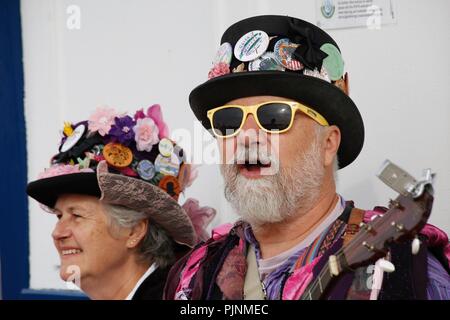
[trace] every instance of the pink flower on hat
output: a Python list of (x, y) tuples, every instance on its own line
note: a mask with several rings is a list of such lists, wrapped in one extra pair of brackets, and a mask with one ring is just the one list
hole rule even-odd
[(146, 117), (146, 116), (142, 108), (137, 111), (136, 112), (134, 116), (134, 118), (137, 122), (138, 119), (142, 119)]
[(169, 131), (167, 126), (163, 119), (161, 108), (159, 104), (155, 104), (151, 106), (150, 106), (147, 111), (147, 116), (153, 119), (159, 131), (159, 137), (160, 139), (167, 138), (169, 135)]
[(89, 131), (94, 132), (98, 131), (101, 136), (105, 136), (108, 133), (115, 121), (115, 117), (119, 115), (114, 108), (112, 108), (105, 106), (97, 107), (96, 111), (92, 114), (88, 120), (88, 125)]
[(145, 151), (150, 152), (154, 144), (158, 143), (159, 139), (158, 138), (159, 130), (154, 120), (150, 118), (145, 118), (141, 119), (137, 119), (137, 123), (133, 128), (135, 135), (136, 147), (138, 151)]
[(42, 172), (38, 175), (38, 179), (43, 179), (58, 176), (77, 173), (92, 172), (94, 172), (94, 170), (87, 168), (79, 169), (79, 165), (72, 165), (56, 164), (47, 169), (43, 172)]
[(212, 67), (208, 74), (208, 79), (211, 79), (220, 76), (230, 73), (230, 69), (228, 64), (223, 62), (219, 62)]
[(125, 168), (120, 169), (121, 174), (128, 176), (134, 177), (138, 177), (138, 174), (129, 167), (125, 167)]

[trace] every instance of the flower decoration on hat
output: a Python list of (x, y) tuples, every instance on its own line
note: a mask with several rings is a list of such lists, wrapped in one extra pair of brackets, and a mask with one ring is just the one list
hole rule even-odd
[(159, 138), (161, 139), (165, 138), (169, 136), (169, 131), (167, 126), (163, 119), (161, 108), (159, 104), (155, 104), (149, 108), (147, 112), (147, 116), (153, 118), (159, 130)]
[(65, 122), (59, 149), (59, 153), (52, 158), (51, 167), (39, 175), (39, 179), (77, 173), (95, 172), (99, 163), (106, 160), (109, 172), (144, 180), (162, 189), (175, 199), (190, 185), (197, 174), (186, 161), (182, 148), (168, 138), (169, 132), (167, 125), (163, 119), (160, 104), (154, 104), (146, 109), (140, 109), (132, 116), (121, 114), (113, 108), (105, 106), (98, 107), (88, 120), (73, 124)]
[(102, 107), (97, 107), (96, 111), (92, 114), (88, 121), (89, 127), (90, 132), (96, 132), (98, 131), (101, 136), (105, 136), (110, 130), (115, 121), (115, 119), (118, 114), (116, 110), (112, 108), (105, 106), (100, 106)]
[(144, 151), (151, 152), (152, 148), (159, 140), (159, 130), (156, 124), (152, 118), (147, 118), (137, 118), (136, 124), (133, 128), (135, 135), (136, 147), (138, 151)]
[(111, 127), (108, 134), (115, 140), (119, 142), (124, 145), (128, 146), (134, 139), (135, 132), (134, 134), (135, 121), (131, 117), (126, 115), (122, 117), (116, 117), (114, 123)]
[(216, 64), (215, 64), (209, 72), (208, 75), (208, 79), (210, 79), (223, 75), (230, 73), (230, 68), (228, 64), (224, 62), (220, 62)]
[(94, 170), (89, 168), (80, 168), (79, 165), (61, 164), (56, 164), (45, 170), (38, 175), (38, 179), (42, 179), (47, 178), (63, 175), (76, 173), (89, 172), (94, 172)]
[(66, 122), (65, 121), (64, 126), (63, 132), (66, 137), (71, 136), (73, 133), (73, 128), (70, 122)]

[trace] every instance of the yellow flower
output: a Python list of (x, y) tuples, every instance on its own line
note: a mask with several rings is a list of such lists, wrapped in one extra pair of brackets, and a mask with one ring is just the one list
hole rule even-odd
[(68, 137), (72, 135), (74, 130), (73, 130), (72, 126), (70, 122), (65, 122), (64, 125), (64, 131), (63, 129), (64, 134)]

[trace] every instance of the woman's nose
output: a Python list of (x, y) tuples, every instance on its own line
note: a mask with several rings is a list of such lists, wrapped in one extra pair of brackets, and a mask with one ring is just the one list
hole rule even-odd
[(64, 220), (61, 218), (56, 224), (54, 229), (52, 233), (52, 236), (54, 240), (60, 240), (69, 237), (71, 233), (70, 229), (68, 225), (68, 222)]

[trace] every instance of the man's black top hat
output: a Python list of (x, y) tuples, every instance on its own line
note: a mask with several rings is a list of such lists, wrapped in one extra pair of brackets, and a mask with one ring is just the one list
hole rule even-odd
[(231, 72), (215, 77), (196, 87), (189, 96), (189, 103), (194, 113), (206, 129), (210, 129), (210, 123), (207, 117), (207, 111), (239, 98), (262, 95), (278, 96), (292, 99), (302, 103), (317, 111), (327, 120), (329, 124), (338, 126), (341, 132), (341, 142), (338, 152), (339, 168), (343, 168), (355, 160), (362, 148), (364, 140), (364, 126), (362, 118), (355, 104), (350, 97), (337, 86), (337, 80), (326, 81), (314, 76), (304, 74), (304, 70), (321, 70), (324, 60), (329, 55), (320, 49), (323, 45), (334, 46), (339, 56), (340, 51), (336, 43), (326, 32), (314, 25), (302, 20), (286, 16), (278, 16), (269, 15), (248, 18), (234, 24), (227, 29), (221, 39), (221, 44), (229, 43), (233, 49), (241, 37), (250, 32), (256, 30), (264, 31), (270, 38), (270, 43), (266, 51), (272, 51), (277, 40), (287, 38), (291, 42), (299, 45), (292, 58), (301, 62), (304, 67), (302, 70), (268, 71), (249, 71), (241, 72), (234, 69), (241, 65), (248, 71), (248, 62), (241, 62), (233, 54), (229, 65)]

